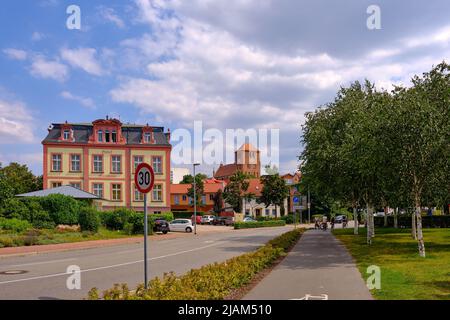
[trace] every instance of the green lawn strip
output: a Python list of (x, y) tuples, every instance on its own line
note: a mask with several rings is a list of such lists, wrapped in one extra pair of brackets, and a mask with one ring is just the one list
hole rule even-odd
[[(55, 230), (47, 229), (26, 231), (22, 233), (13, 233), (4, 231), (0, 233), (0, 248), (5, 247), (12, 247), (36, 245), (42, 245), (66, 243), (78, 242), (96, 240), (116, 239), (134, 237), (123, 231), (114, 231), (101, 227), (97, 233), (85, 232), (71, 232), (67, 231), (61, 232)], [(139, 236), (138, 234), (133, 236)]]
[(450, 229), (424, 229), (424, 235), (427, 257), (422, 259), (418, 254), (417, 242), (411, 238), (410, 230), (406, 229), (380, 228), (375, 231), (376, 236), (371, 246), (366, 245), (366, 229), (360, 229), (360, 234), (355, 236), (352, 229), (336, 229), (332, 232), (342, 241), (354, 258), (364, 279), (370, 276), (366, 272), (368, 266), (377, 264), (381, 269), (381, 290), (371, 290), (372, 295), (377, 299), (397, 300), (402, 299), (422, 299), (445, 300), (450, 299)]
[(172, 272), (164, 274), (162, 278), (156, 277), (149, 282), (149, 287), (146, 291), (143, 284), (139, 285), (136, 290), (130, 291), (126, 284), (115, 284), (114, 287), (103, 292), (101, 296), (96, 288), (91, 289), (89, 293), (89, 299), (94, 300), (101, 298), (107, 300), (222, 300), (235, 290), (243, 287), (250, 283), (258, 273), (271, 266), (281, 257), (286, 255), (289, 250), (300, 238), (305, 229), (296, 229), (285, 233), (273, 239), (266, 244), (255, 251), (231, 258), (221, 263), (215, 263), (206, 265), (198, 269), (193, 269), (181, 276), (177, 276)]

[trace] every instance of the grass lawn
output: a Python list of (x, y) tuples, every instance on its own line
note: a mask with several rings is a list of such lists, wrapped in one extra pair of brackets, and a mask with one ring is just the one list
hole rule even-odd
[(356, 261), (364, 280), (369, 276), (366, 272), (367, 266), (376, 265), (381, 268), (381, 290), (371, 290), (372, 295), (377, 299), (397, 300), (402, 299), (419, 299), (450, 300), (450, 229), (423, 229), (426, 252), (426, 258), (420, 258), (418, 252), (417, 241), (413, 240), (409, 229), (377, 228), (375, 232), (375, 237), (371, 246), (366, 245), (366, 229), (360, 229), (360, 234), (355, 236), (352, 229), (335, 229), (333, 232), (346, 246)]
[(112, 231), (105, 228), (100, 228), (98, 232), (94, 234), (89, 232), (59, 232), (55, 230), (47, 230), (49, 229), (34, 231), (27, 231), (20, 234), (14, 233), (0, 232), (0, 247), (11, 247), (29, 245), (42, 245), (64, 243), (85, 241), (122, 238), (133, 237), (122, 231)]

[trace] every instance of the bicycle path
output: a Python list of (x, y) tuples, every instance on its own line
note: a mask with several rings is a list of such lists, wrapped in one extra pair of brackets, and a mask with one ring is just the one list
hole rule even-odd
[(373, 299), (352, 258), (345, 247), (329, 231), (315, 230), (309, 230), (303, 234), (300, 240), (281, 263), (246, 295), (242, 300), (363, 300), (369, 300)]

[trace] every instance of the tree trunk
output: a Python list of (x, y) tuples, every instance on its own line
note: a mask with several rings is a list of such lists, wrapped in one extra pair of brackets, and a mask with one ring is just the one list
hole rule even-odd
[(394, 213), (394, 228), (396, 228), (397, 230), (398, 226), (398, 208), (395, 208)]
[(354, 224), (354, 234), (357, 235), (358, 235), (359, 228), (358, 221), (358, 214), (357, 210), (358, 211), (356, 206), (354, 207), (353, 208)]
[(370, 220), (370, 212), (369, 205), (367, 205), (366, 216), (366, 220), (367, 238), (367, 244), (371, 245), (372, 243), (371, 227), (369, 226), (371, 225)]
[(420, 196), (416, 195), (416, 205), (415, 212), (417, 223), (417, 228), (416, 233), (418, 242), (419, 254), (420, 256), (425, 258), (425, 249), (423, 236), (422, 227), (422, 220), (420, 202), (419, 197)]
[(388, 211), (386, 207), (384, 209), (384, 227), (387, 227), (388, 226), (388, 222), (387, 211)]
[(369, 208), (371, 209), (370, 220), (371, 236), (373, 239), (375, 236), (375, 232), (374, 221), (374, 217), (373, 212), (374, 214), (374, 209), (373, 207)]
[(411, 224), (412, 222), (412, 227), (411, 231), (412, 233), (412, 238), (415, 240), (417, 240), (416, 223), (416, 216), (415, 212), (412, 212), (411, 219), (412, 219)]

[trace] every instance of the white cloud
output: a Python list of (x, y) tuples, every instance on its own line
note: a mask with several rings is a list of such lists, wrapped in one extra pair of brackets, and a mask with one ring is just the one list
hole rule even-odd
[(87, 98), (73, 95), (71, 92), (67, 91), (63, 91), (62, 93), (61, 91), (61, 97), (65, 98), (63, 99), (71, 100), (75, 101), (86, 107), (91, 109), (95, 109), (96, 107), (94, 102), (91, 98)]
[(12, 101), (4, 99), (0, 97), (0, 143), (4, 144), (25, 143), (29, 143), (33, 141), (32, 122), (32, 118), (28, 109), (25, 104), (19, 101)]
[(41, 40), (45, 38), (46, 37), (45, 34), (38, 32), (33, 32), (31, 39), (36, 42)]
[(118, 28), (122, 29), (125, 27), (125, 23), (124, 22), (115, 12), (113, 8), (100, 7), (99, 10), (102, 17), (104, 19), (109, 22), (111, 22), (117, 26)]
[(70, 64), (73, 68), (79, 68), (90, 74), (97, 76), (100, 76), (104, 74), (104, 72), (101, 67), (99, 62), (96, 59), (97, 51), (93, 48), (84, 48), (72, 49), (62, 48), (61, 51), (61, 57)]
[(34, 57), (31, 67), (31, 74), (36, 77), (40, 78), (53, 79), (58, 81), (63, 82), (67, 79), (69, 75), (69, 71), (67, 66), (63, 64), (56, 60), (51, 61), (40, 55)]
[(7, 48), (2, 51), (11, 59), (20, 60), (26, 60), (28, 56), (28, 55), (26, 51), (12, 48)]

